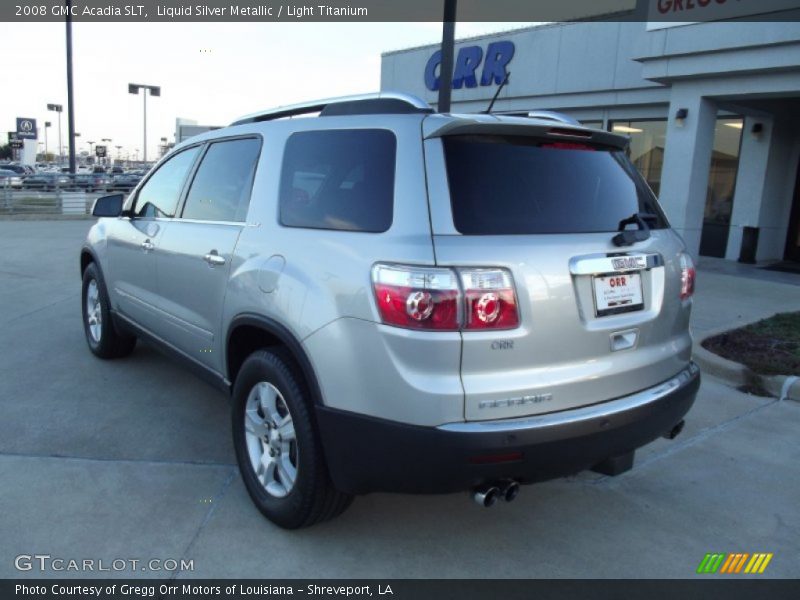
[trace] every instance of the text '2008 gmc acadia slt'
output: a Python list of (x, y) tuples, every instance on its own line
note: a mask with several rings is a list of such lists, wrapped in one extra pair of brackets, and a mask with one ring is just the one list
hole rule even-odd
[[(384, 93), (281, 108), (247, 117), (178, 145), (124, 199), (119, 195), (98, 199), (93, 212), (101, 219), (92, 227), (81, 254), (83, 320), (89, 348), (102, 359), (130, 354), (137, 338), (147, 339), (180, 358), (232, 395), (233, 440), (242, 477), (255, 504), (272, 521), (288, 529), (306, 526), (342, 513), (354, 495), (372, 492), (443, 493), (469, 489), (482, 505), (513, 499), (521, 485), (590, 469), (614, 475), (631, 468), (635, 449), (659, 437), (677, 435), (699, 387), (699, 372), (691, 360), (689, 321), (696, 271), (680, 237), (670, 228), (652, 192), (626, 156), (627, 139), (553, 115), (435, 114), (423, 100), (403, 94)], [(317, 118), (283, 119), (315, 111)]]

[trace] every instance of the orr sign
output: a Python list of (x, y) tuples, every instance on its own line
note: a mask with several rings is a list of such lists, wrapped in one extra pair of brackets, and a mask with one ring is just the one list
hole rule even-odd
[[(484, 87), (501, 84), (505, 78), (508, 65), (515, 54), (515, 47), (512, 41), (496, 41), (488, 44), (485, 51), (479, 46), (465, 46), (460, 48), (454, 61), (452, 89), (475, 88), (479, 85)], [(437, 91), (440, 86), (440, 74), (442, 58), (441, 50), (437, 50), (428, 60), (424, 72), (425, 86), (432, 91)]]

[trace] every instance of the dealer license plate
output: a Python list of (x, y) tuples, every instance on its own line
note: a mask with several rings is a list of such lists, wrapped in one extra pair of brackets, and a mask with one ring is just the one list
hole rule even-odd
[(603, 316), (644, 309), (641, 275), (635, 272), (628, 273), (593, 277), (596, 315)]

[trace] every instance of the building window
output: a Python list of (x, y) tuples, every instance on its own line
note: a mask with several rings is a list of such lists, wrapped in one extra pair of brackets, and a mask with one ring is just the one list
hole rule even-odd
[(733, 199), (738, 168), (743, 122), (741, 117), (726, 118), (717, 118), (709, 175), (700, 248), (700, 255), (724, 257), (726, 250), (733, 205)]
[(659, 196), (663, 163), (667, 122), (665, 118), (655, 120), (640, 120), (626, 121), (614, 120), (609, 123), (612, 132), (630, 136), (631, 140), (628, 152), (630, 159), (645, 179), (655, 194)]

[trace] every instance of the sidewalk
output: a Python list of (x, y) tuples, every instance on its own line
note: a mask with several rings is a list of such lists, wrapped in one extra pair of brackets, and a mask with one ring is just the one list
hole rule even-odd
[(800, 311), (800, 275), (765, 270), (755, 266), (706, 257), (702, 257), (698, 262), (696, 290), (691, 323), (692, 331), (696, 339), (713, 330), (734, 328), (782, 312)]

